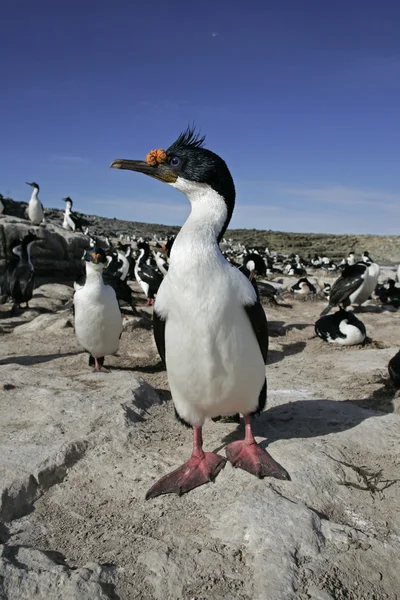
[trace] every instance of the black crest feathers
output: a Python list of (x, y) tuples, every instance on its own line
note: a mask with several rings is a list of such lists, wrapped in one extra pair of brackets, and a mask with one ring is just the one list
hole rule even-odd
[(194, 126), (188, 126), (186, 130), (180, 134), (176, 141), (168, 148), (167, 153), (177, 152), (179, 150), (183, 148), (189, 148), (193, 149), (198, 148), (202, 148), (204, 144), (205, 140), (205, 136), (201, 136), (199, 132), (196, 131)]

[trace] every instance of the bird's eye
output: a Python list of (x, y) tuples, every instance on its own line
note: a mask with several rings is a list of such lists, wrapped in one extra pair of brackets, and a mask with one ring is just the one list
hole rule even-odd
[(170, 159), (169, 164), (173, 167), (177, 167), (181, 164), (181, 160), (178, 156), (174, 156)]

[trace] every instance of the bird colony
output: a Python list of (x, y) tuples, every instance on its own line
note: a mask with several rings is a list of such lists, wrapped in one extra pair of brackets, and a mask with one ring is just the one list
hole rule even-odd
[[(171, 399), (169, 410), (178, 424), (191, 429), (193, 445), (180, 466), (170, 471), (161, 466), (175, 463), (175, 457), (164, 452), (160, 456), (160, 477), (153, 482), (144, 466), (143, 475), (147, 489), (145, 496), (148, 501), (167, 494), (183, 495), (217, 480), (212, 493), (219, 496), (218, 480), (227, 464), (259, 479), (286, 481), (289, 487), (299, 474), (270, 448), (258, 440), (263, 414), (268, 415), (268, 372), (275, 366), (277, 351), (269, 352), (269, 347), (280, 333), (277, 321), (268, 323), (268, 311), (284, 319), (295, 308), (305, 321), (313, 310), (312, 330), (303, 333), (299, 325), (296, 352), (310, 343), (318, 343), (331, 361), (330, 371), (340, 377), (345, 352), (357, 352), (361, 363), (375, 341), (367, 322), (370, 314), (395, 315), (400, 305), (400, 269), (377, 264), (367, 250), (360, 255), (352, 251), (336, 262), (324, 255), (303, 257), (299, 254), (284, 255), (279, 249), (249, 247), (231, 240), (227, 231), (235, 206), (235, 186), (228, 167), (222, 158), (205, 147), (205, 140), (189, 128), (167, 149), (151, 150), (143, 160), (117, 159), (110, 164), (113, 169), (130, 172), (133, 190), (136, 177), (142, 174), (169, 185), (186, 195), (191, 205), (190, 215), (177, 236), (164, 239), (121, 235), (112, 239), (97, 235), (83, 216), (73, 211), (73, 200), (66, 196), (62, 228), (84, 239), (81, 274), (68, 284), (73, 292), (72, 301), (64, 306), (69, 312), (79, 348), (87, 354), (88, 365), (79, 370), (95, 373), (92, 377), (111, 378), (121, 356), (124, 339), (133, 334), (128, 325), (136, 319), (140, 326), (152, 317), (151, 330), (161, 362), (161, 370), (166, 372)], [(38, 184), (31, 181), (32, 192), (26, 215), (31, 224), (29, 233), (14, 241), (7, 250), (7, 260), (0, 279), (1, 318), (3, 322), (28, 313), (38, 287), (35, 281), (35, 249), (44, 243), (38, 234), (38, 229), (48, 227)], [(212, 451), (203, 428), (208, 420), (240, 432)], [(400, 351), (381, 361), (386, 389), (400, 389)], [(298, 353), (298, 367), (291, 372), (294, 402), (302, 355)], [(281, 422), (273, 421), (274, 439), (279, 439)], [(0, 203), (1, 220), (8, 216), (2, 197)], [(31, 353), (35, 355), (35, 342), (32, 338)], [(318, 376), (323, 384), (324, 375), (322, 371)], [(306, 453), (301, 461), (308, 462)]]

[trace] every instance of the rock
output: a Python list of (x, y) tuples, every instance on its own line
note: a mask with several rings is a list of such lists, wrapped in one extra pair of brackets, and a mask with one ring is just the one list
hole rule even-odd
[(33, 226), (28, 220), (7, 216), (0, 219), (0, 270), (5, 268), (6, 260), (10, 258), (10, 247), (13, 242), (20, 239), (29, 232), (35, 233), (40, 240), (32, 246), (31, 256), (35, 269), (35, 274), (39, 276), (64, 278), (72, 278), (82, 271), (82, 257), (84, 249), (88, 247), (89, 241), (87, 236), (66, 231), (58, 225), (50, 223), (45, 226)]
[(117, 598), (114, 588), (112, 567), (90, 564), (77, 569), (72, 569), (65, 564), (64, 557), (59, 553), (46, 553), (28, 547), (18, 546), (10, 546), (6, 544), (0, 548), (0, 599), (5, 600), (32, 600), (33, 598), (51, 600), (108, 600)]
[(144, 311), (140, 311), (140, 316), (136, 316), (130, 317), (127, 316), (123, 318), (123, 327), (124, 331), (132, 332), (136, 329), (142, 329), (151, 330), (153, 325), (152, 322), (152, 316)]
[[(131, 423), (141, 419), (144, 412), (153, 404), (159, 402), (158, 396), (150, 386), (130, 373), (116, 371), (103, 375), (89, 373), (67, 378), (59, 373), (50, 374), (48, 370), (12, 364), (2, 366), (2, 377), (7, 383), (7, 391), (2, 392), (0, 403), (0, 518), (4, 521), (9, 521), (28, 512), (34, 501), (49, 487), (63, 480), (69, 468), (83, 457), (88, 449), (100, 444), (113, 435), (119, 440), (129, 435)], [(40, 317), (26, 325), (34, 324)]]
[(46, 330), (50, 332), (58, 332), (68, 326), (73, 327), (73, 319), (69, 316), (60, 317), (58, 314), (42, 314), (25, 324), (19, 326), (14, 329), (14, 335), (34, 333), (36, 331)]

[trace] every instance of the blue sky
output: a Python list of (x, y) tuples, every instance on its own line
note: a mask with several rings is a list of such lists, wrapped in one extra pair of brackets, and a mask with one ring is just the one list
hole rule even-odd
[(194, 121), (207, 137), (207, 146), (227, 160), (237, 188), (237, 202), (231, 227), (310, 232), (400, 234), (400, 4), (394, 0), (334, 0), (287, 0), (283, 2), (207, 0), (196, 2), (176, 0), (147, 2), (88, 0), (57, 2), (46, 0), (3, 0), (1, 8), (0, 65), (1, 84), (0, 191), (19, 200), (29, 200), (30, 189), (23, 182), (35, 179), (40, 185), (43, 205), (62, 208), (64, 195), (73, 197), (77, 211), (141, 221), (181, 224), (189, 212), (188, 201), (174, 189), (138, 174), (108, 169), (114, 158), (142, 158), (154, 147), (168, 147), (187, 124)]

